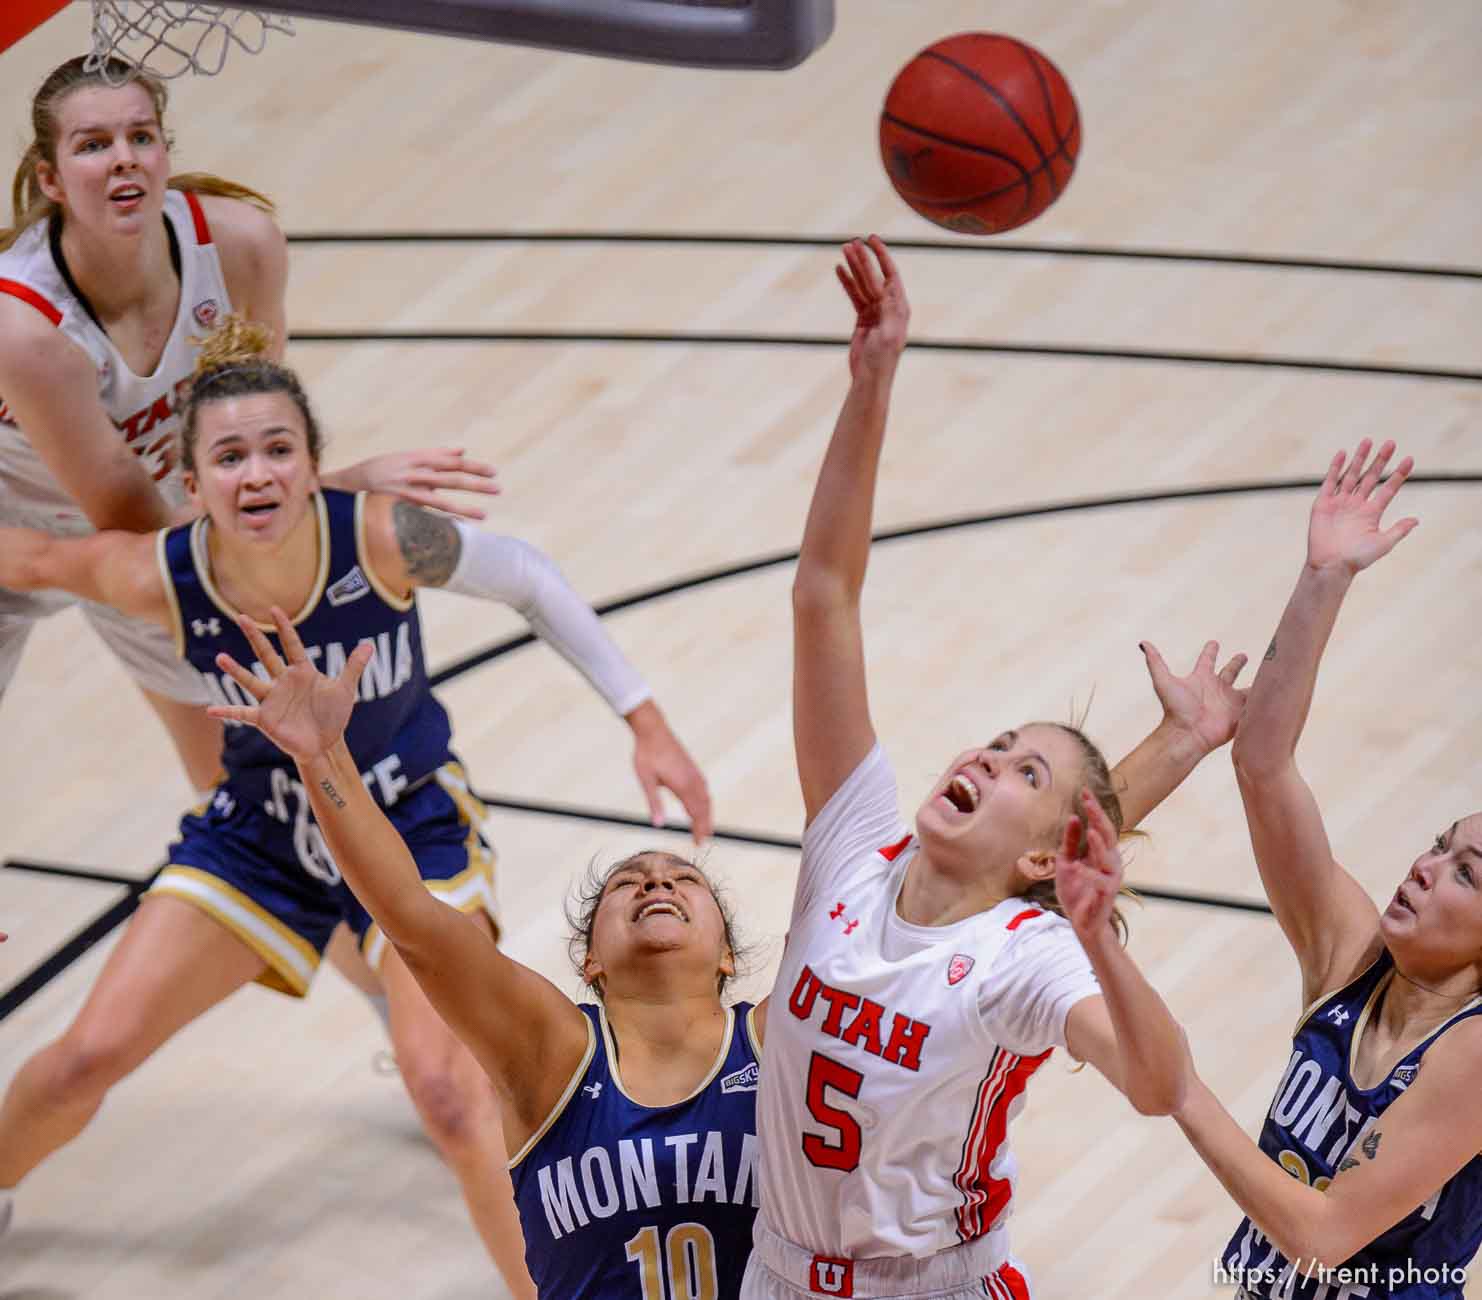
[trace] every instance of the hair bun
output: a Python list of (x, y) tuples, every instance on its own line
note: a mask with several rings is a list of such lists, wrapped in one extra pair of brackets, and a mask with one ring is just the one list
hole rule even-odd
[(229, 315), (209, 334), (198, 340), (200, 348), (194, 373), (198, 378), (221, 368), (268, 360), (273, 341), (273, 332), (266, 326), (234, 313)]

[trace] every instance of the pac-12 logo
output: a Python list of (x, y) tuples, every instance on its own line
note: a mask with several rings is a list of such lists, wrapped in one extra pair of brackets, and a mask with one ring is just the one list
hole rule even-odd
[(193, 309), (193, 316), (199, 326), (210, 329), (218, 319), (220, 308), (216, 299), (208, 298), (196, 304)]
[(814, 1256), (811, 1262), (809, 1273), (810, 1290), (818, 1294), (848, 1298), (853, 1297), (852, 1261), (830, 1257)]
[(950, 986), (954, 986), (962, 981), (971, 971), (976, 963), (974, 957), (964, 954), (954, 954), (950, 960), (947, 972), (947, 981)]

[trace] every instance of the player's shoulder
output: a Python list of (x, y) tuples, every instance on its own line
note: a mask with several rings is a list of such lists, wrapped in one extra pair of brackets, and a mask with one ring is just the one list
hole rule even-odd
[(92, 368), (86, 353), (58, 327), (61, 317), (59, 307), (40, 297), (0, 292), (0, 371), (20, 372), (49, 383), (60, 376), (58, 372), (69, 369), (77, 375)]
[(1018, 965), (1041, 962), (1053, 965), (1067, 959), (1089, 963), (1071, 924), (1063, 915), (1021, 898), (1009, 900), (993, 909), (989, 916), (990, 927), (1003, 930), (1005, 940), (999, 951), (998, 963), (1012, 962)]
[(273, 256), (286, 248), (286, 237), (275, 216), (261, 207), (245, 199), (202, 193), (194, 193), (210, 231), (212, 240), (226, 254), (256, 258)]

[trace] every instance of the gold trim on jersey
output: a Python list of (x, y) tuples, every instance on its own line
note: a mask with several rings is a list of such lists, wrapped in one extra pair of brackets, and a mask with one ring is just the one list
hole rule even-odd
[[(593, 1058), (596, 1047), (596, 1038), (590, 1018), (578, 1009), (577, 1014), (581, 1014), (587, 1030), (587, 1045), (581, 1061), (572, 1074), (561, 1096), (540, 1126), (509, 1161), (507, 1166), (511, 1171), (527, 1156), (564, 1112), (573, 1097)], [(613, 1063), (609, 1057), (609, 1067)]]
[(211, 916), (263, 958), (269, 968), (257, 977), (257, 982), (291, 996), (304, 997), (321, 958), (314, 946), (231, 884), (196, 867), (168, 863), (148, 891), (180, 899)]
[(683, 1098), (656, 1106), (641, 1102), (631, 1096), (623, 1084), (618, 1064), (619, 1057), (603, 1007), (599, 1005), (598, 1012), (608, 1056), (608, 1067), (615, 1086), (626, 1098), (634, 1104), (649, 1110), (663, 1110), (675, 1106), (682, 1105), (695, 1098), (709, 1086), (719, 1074), (731, 1049), (735, 1025), (734, 1007), (725, 1007), (726, 1023), (717, 1056), (710, 1070), (691, 1092)]
[(358, 562), (371, 587), (382, 601), (399, 612), (410, 610), (415, 602), (415, 588), (405, 596), (399, 596), (386, 586), (377, 573), (371, 560), (366, 535), (366, 508), (368, 493), (358, 492), (355, 501), (355, 536)]
[[(331, 561), (329, 527), (326, 504), (322, 493), (316, 491), (313, 498), (318, 528), (318, 566), (311, 591), (300, 609), (290, 620), (296, 626), (313, 613), (324, 593)], [(209, 516), (203, 516), (193, 524), (190, 538), (192, 559), (197, 575), (208, 598), (235, 624), (240, 612), (230, 604), (215, 585), (211, 571), (207, 532), (210, 523)], [(274, 633), (277, 629), (270, 623), (257, 622), (257, 627), (266, 633)]]
[(170, 613), (170, 624), (169, 629), (172, 635), (177, 655), (183, 659), (186, 654), (186, 645), (183, 618), (180, 608), (166, 553), (166, 541), (169, 530), (160, 530), (156, 536), (156, 556)]
[(747, 1013), (745, 1019), (745, 1029), (754, 1055), (760, 1064), (763, 1052), (763, 1044), (755, 1019), (760, 1004), (754, 1004)]

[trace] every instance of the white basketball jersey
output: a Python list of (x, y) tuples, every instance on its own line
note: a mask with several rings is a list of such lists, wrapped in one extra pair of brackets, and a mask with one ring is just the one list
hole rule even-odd
[(758, 1101), (763, 1221), (773, 1232), (818, 1254), (858, 1259), (876, 1256), (927, 1256), (977, 1240), (1001, 1224), (1010, 1211), (1016, 1169), (1006, 1133), (1029, 1079), (1063, 1040), (1065, 1016), (1074, 1003), (1100, 990), (1069, 922), (1018, 897), (951, 926), (921, 927), (902, 920), (895, 907), (906, 869), (918, 847), (900, 819), (894, 774), (878, 745), (826, 804), (805, 834), (797, 902), (766, 1025), (766, 1058)]
[[(185, 500), (176, 470), (180, 410), (198, 352), (194, 339), (206, 333), (231, 310), (219, 257), (198, 198), (193, 194), (171, 190), (166, 193), (164, 213), (178, 250), (181, 291), (177, 317), (154, 373), (136, 376), (81, 300), (53, 252), (49, 223), (43, 220), (28, 228), (0, 257), (0, 291), (27, 302), (88, 354), (97, 372), (99, 400), (126, 444), (138, 455), (172, 506)], [(86, 531), (88, 526), (81, 511), (60, 486), (15, 421), (0, 392), (0, 494), (8, 517), (22, 511), (26, 522), (55, 531)]]

